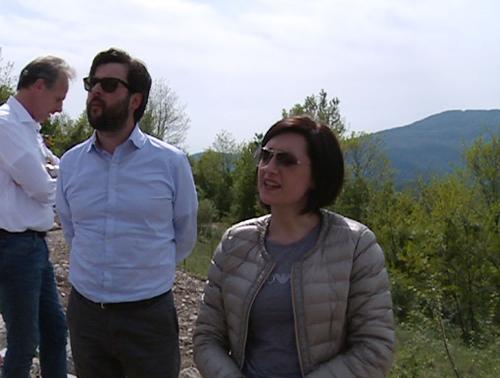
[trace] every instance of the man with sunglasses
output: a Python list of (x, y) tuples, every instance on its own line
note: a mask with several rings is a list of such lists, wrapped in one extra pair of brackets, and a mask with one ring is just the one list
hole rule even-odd
[(138, 124), (146, 108), (151, 84), (151, 78), (144, 64), (124, 51), (110, 48), (96, 55), (83, 85), (87, 91), (87, 114), (89, 123), (96, 130), (89, 139), (65, 153), (61, 160), (56, 202), (66, 239), (71, 247), (71, 257), (69, 277), (72, 287), (67, 312), (72, 350), (77, 374), (80, 378), (119, 377), (177, 377), (180, 369), (180, 359), (177, 316), (172, 295), (176, 264), (188, 256), (195, 244), (196, 234), (197, 197), (189, 163), (185, 154), (167, 143), (142, 133)]
[(46, 146), (40, 133), (40, 124), (47, 120), (51, 114), (61, 112), (70, 79), (74, 77), (74, 70), (62, 59), (51, 56), (36, 58), (21, 71), (15, 96), (10, 97), (0, 109), (0, 307), (6, 326), (8, 347), (2, 369), (4, 378), (27, 378), (37, 346), (39, 347), (42, 377), (66, 378), (66, 348), (67, 330), (63, 310), (59, 300), (52, 264), (49, 260), (49, 253), (45, 239), (46, 232), (52, 228), (54, 221), (53, 205), (55, 200), (57, 167), (59, 160)]

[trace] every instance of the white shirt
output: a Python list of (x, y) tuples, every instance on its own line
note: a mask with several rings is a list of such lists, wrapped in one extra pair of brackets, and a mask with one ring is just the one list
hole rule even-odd
[(6, 103), (0, 107), (0, 228), (12, 232), (21, 232), (27, 230), (46, 231), (52, 228), (54, 220), (54, 214), (53, 207), (55, 200), (56, 180), (49, 175), (45, 167), (46, 163), (58, 164), (58, 160), (44, 144), (39, 132), (41, 127), (30, 115), (20, 102), (11, 96)]

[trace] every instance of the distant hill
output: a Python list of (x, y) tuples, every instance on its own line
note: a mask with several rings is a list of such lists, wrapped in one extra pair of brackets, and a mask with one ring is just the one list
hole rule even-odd
[[(428, 178), (434, 175), (441, 175), (449, 173), (456, 167), (462, 167), (464, 163), (463, 153), (478, 137), (483, 136), (487, 139), (492, 135), (500, 133), (500, 110), (452, 110), (433, 115), (405, 126), (385, 130), (371, 134), (380, 140), (382, 147), (395, 171), (395, 179), (397, 186), (401, 187), (413, 181), (420, 176)], [(200, 152), (190, 155), (191, 161), (196, 161), (202, 157), (205, 152)]]
[(197, 161), (203, 156), (204, 152), (196, 152), (198, 153), (190, 154), (189, 156), (192, 161)]
[(463, 166), (463, 151), (473, 143), (479, 136), (489, 137), (500, 133), (500, 110), (452, 110), (433, 115), (409, 125), (390, 129), (371, 134), (380, 139), (383, 147), (395, 170), (395, 179), (397, 184), (403, 185), (421, 176), (427, 178), (435, 174), (441, 175), (451, 172), (454, 168)]

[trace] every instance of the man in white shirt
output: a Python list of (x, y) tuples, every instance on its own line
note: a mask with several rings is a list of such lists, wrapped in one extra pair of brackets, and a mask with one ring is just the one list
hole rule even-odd
[(66, 339), (67, 331), (64, 314), (60, 303), (52, 265), (49, 261), (45, 233), (53, 227), (56, 181), (58, 160), (45, 145), (39, 132), (41, 123), (48, 119), (50, 115), (62, 111), (62, 104), (68, 90), (69, 79), (74, 78), (74, 71), (60, 58), (49, 56), (35, 59), (21, 71), (16, 94), (0, 107), (0, 308), (7, 328), (7, 350), (2, 370), (4, 378), (28, 378), (33, 356), (39, 345), (42, 376), (46, 378), (66, 378)]

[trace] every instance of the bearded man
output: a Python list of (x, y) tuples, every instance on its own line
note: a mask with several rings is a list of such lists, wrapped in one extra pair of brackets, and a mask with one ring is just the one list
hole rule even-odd
[(88, 121), (95, 131), (88, 140), (66, 152), (61, 159), (56, 202), (65, 237), (71, 248), (69, 279), (72, 285), (67, 314), (71, 345), (77, 374), (79, 378), (110, 377), (177, 377), (180, 369), (180, 359), (177, 316), (172, 293), (176, 265), (189, 255), (196, 241), (197, 196), (189, 163), (185, 154), (171, 145), (143, 133), (138, 126), (145, 109), (151, 85), (151, 78), (144, 64), (121, 49), (109, 49), (96, 55), (91, 66), (89, 76), (84, 79), (84, 87), (88, 91), (87, 104)]

